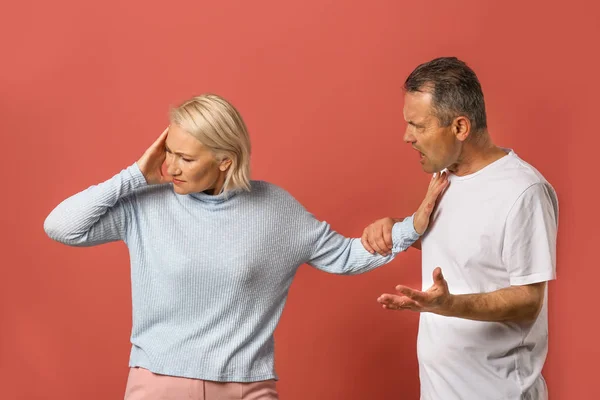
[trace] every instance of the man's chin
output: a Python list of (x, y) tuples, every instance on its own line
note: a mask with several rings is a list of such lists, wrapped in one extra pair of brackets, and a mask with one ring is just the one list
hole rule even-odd
[(431, 166), (426, 164), (422, 164), (422, 170), (428, 174), (432, 174), (438, 172), (439, 172), (439, 170)]
[(432, 165), (430, 164), (424, 163), (420, 166), (422, 166), (422, 170), (428, 174), (433, 174), (438, 173), (444, 170), (446, 168)]

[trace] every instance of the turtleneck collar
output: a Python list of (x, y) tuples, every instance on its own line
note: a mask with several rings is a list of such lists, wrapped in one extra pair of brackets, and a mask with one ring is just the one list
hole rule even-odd
[(219, 194), (215, 195), (211, 195), (203, 192), (192, 193), (187, 195), (195, 199), (205, 203), (209, 203), (218, 204), (223, 203), (229, 200), (237, 195), (243, 189), (233, 189), (228, 191), (224, 191)]

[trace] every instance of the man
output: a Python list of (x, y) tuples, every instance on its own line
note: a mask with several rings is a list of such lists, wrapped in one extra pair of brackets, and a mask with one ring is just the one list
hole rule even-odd
[[(553, 188), (537, 170), (517, 156), (514, 151), (494, 145), (488, 132), (483, 94), (477, 76), (464, 62), (452, 57), (439, 58), (418, 66), (406, 80), (404, 114), (407, 125), (404, 140), (419, 152), (423, 170), (428, 173), (448, 173), (449, 186), (438, 201), (430, 228), (416, 247), (422, 246), (422, 292), (403, 286), (396, 286), (397, 294), (384, 294), (377, 300), (387, 309), (421, 312), (417, 347), (418, 353), (422, 400), (547, 399), (546, 385), (541, 373), (547, 353), (547, 281), (555, 279), (556, 239), (558, 220), (558, 201)], [(391, 230), (396, 220), (387, 217), (365, 228), (362, 241), (367, 250), (387, 255), (391, 248)]]

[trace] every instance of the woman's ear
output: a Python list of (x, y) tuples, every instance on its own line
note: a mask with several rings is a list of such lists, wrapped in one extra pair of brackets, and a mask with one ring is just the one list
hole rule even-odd
[(222, 159), (219, 164), (219, 169), (223, 172), (227, 171), (230, 167), (232, 163), (232, 160), (227, 158)]

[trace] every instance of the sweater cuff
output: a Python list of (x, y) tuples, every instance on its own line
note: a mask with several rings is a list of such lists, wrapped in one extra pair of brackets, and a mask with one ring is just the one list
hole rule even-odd
[(126, 171), (129, 175), (131, 179), (132, 183), (132, 188), (135, 189), (143, 187), (148, 186), (148, 184), (144, 176), (136, 162), (132, 165), (127, 168)]
[(392, 238), (393, 244), (392, 253), (398, 253), (404, 251), (410, 247), (414, 242), (418, 240), (420, 236), (414, 228), (414, 214), (411, 216), (406, 218), (401, 222), (394, 224), (392, 231)]

